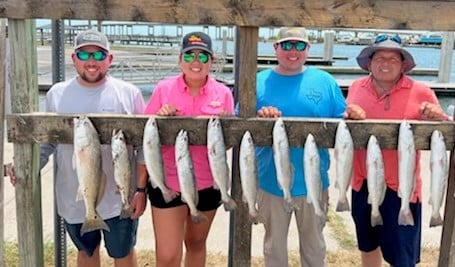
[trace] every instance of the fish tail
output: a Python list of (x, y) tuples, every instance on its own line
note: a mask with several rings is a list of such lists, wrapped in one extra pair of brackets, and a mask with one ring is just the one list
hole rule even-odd
[(372, 227), (374, 227), (378, 225), (383, 225), (383, 221), (382, 217), (380, 213), (376, 214), (378, 215), (372, 214), (371, 215), (371, 223)]
[(343, 196), (345, 197), (340, 199), (339, 200), (336, 207), (336, 211), (339, 212), (346, 211), (350, 211), (350, 207), (348, 201), (347, 196)]
[(169, 203), (170, 202), (177, 197), (178, 197), (179, 193), (173, 190), (169, 189), (165, 191), (163, 189), (163, 198), (166, 203)]
[(294, 201), (292, 198), (288, 200), (285, 200), (284, 207), (284, 208), (287, 213), (291, 213), (295, 211), (299, 210), (299, 208), (297, 204), (296, 205)]
[(120, 219), (130, 218), (133, 213), (133, 211), (132, 207), (128, 204), (129, 205), (123, 205), (121, 211), (120, 215)]
[(198, 210), (195, 214), (191, 214), (191, 216), (193, 224), (197, 224), (202, 223), (207, 221), (209, 219), (204, 214), (199, 211)]
[(86, 217), (82, 225), (80, 232), (80, 233), (82, 237), (85, 233), (96, 230), (99, 230), (104, 229), (102, 230), (110, 231), (110, 229), (108, 225), (98, 216), (100, 215), (96, 215), (94, 218), (90, 218)]
[(437, 214), (432, 216), (430, 220), (430, 227), (434, 227), (439, 226), (443, 224), (443, 221), (441, 216), (438, 212)]
[(236, 209), (237, 208), (237, 204), (235, 202), (231, 197), (226, 197), (228, 198), (223, 201), (225, 211), (231, 211)]
[(399, 213), (398, 220), (398, 224), (401, 225), (409, 225), (413, 226), (414, 224), (414, 220), (411, 212), (409, 208), (405, 209), (401, 209)]

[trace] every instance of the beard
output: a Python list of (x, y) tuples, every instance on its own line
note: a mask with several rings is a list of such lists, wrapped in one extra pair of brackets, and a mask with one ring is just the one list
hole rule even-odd
[(93, 78), (89, 77), (84, 73), (86, 72), (83, 72), (79, 74), (79, 77), (84, 81), (88, 83), (97, 83), (101, 81), (106, 78), (107, 72), (100, 72), (97, 76)]

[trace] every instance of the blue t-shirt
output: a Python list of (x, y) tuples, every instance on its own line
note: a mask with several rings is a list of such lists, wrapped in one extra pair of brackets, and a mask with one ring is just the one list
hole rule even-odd
[[(338, 85), (333, 77), (326, 72), (313, 67), (307, 67), (303, 72), (295, 75), (282, 75), (270, 69), (259, 72), (257, 76), (257, 110), (264, 106), (272, 106), (278, 108), (282, 113), (282, 117), (310, 117), (333, 118), (341, 118), (346, 107), (346, 102)], [(258, 162), (259, 187), (263, 190), (271, 194), (282, 197), (283, 193), (278, 184), (276, 176), (276, 171), (273, 156), (273, 152), (271, 147), (258, 147), (256, 151)], [(293, 185), (291, 189), (292, 196), (307, 196), (307, 191), (304, 179), (303, 162), (303, 147), (291, 147), (291, 160), (294, 170)], [(328, 170), (330, 166), (330, 160), (328, 149), (319, 149), (321, 175), (323, 190), (329, 186)]]

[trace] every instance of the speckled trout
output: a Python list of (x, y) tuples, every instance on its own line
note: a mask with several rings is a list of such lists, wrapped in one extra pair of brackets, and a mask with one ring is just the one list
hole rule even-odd
[(198, 194), (193, 170), (193, 166), (188, 144), (188, 136), (186, 130), (180, 130), (176, 138), (175, 145), (175, 158), (179, 183), (181, 192), (181, 199), (188, 205), (192, 219), (192, 222), (196, 224), (207, 221), (207, 217), (197, 209), (198, 199)]
[(338, 123), (335, 140), (334, 153), (336, 161), (336, 182), (335, 187), (337, 188), (339, 193), (337, 202), (336, 211), (349, 211), (350, 209), (347, 197), (347, 191), (349, 186), (351, 182), (353, 161), (354, 149), (353, 141), (349, 130), (344, 120), (342, 120)]
[(430, 195), (429, 203), (432, 207), (432, 213), (430, 221), (430, 227), (438, 226), (444, 224), (439, 210), (442, 205), (443, 201), (446, 191), (447, 187), (449, 166), (444, 137), (439, 130), (434, 130), (431, 137), (430, 167), (431, 172)]
[(101, 147), (97, 131), (89, 119), (84, 116), (73, 119), (74, 127), (74, 149), (73, 166), (75, 167), (79, 184), (76, 200), (83, 200), (86, 208), (86, 213), (84, 221), (81, 228), (81, 235), (94, 230), (103, 229), (108, 231), (110, 230), (108, 226), (99, 215), (96, 210), (97, 205), (101, 200), (103, 196), (106, 183), (106, 176), (102, 169)]
[(112, 134), (111, 143), (111, 148), (113, 161), (114, 171), (114, 177), (117, 188), (121, 198), (122, 206), (120, 218), (128, 218), (132, 215), (133, 211), (130, 205), (130, 191), (132, 175), (131, 166), (124, 134), (122, 130), (117, 131), (114, 129)]
[(169, 202), (179, 195), (178, 193), (168, 188), (165, 181), (165, 175), (162, 157), (161, 145), (157, 123), (155, 117), (152, 116), (148, 119), (144, 128), (143, 139), (143, 150), (145, 163), (146, 167), (152, 187), (154, 188), (158, 187), (161, 191), (163, 195), (165, 202)]
[(368, 195), (368, 203), (371, 204), (371, 224), (373, 227), (379, 225), (383, 225), (383, 220), (379, 210), (379, 206), (383, 203), (386, 191), (386, 186), (384, 174), (384, 167), (383, 158), (380, 147), (376, 137), (373, 135), (371, 135), (368, 142), (367, 147), (366, 167), (367, 169), (367, 186), (369, 194)]
[(230, 174), (228, 164), (227, 165), (226, 148), (224, 142), (224, 138), (221, 123), (218, 118), (210, 118), (208, 122), (207, 131), (207, 142), (208, 158), (211, 171), (214, 181), (214, 188), (220, 191), (221, 195), (221, 200), (223, 203), (225, 211), (230, 211), (235, 209), (237, 205), (236, 204), (229, 194), (228, 191), (230, 187)]
[(398, 147), (398, 159), (399, 163), (398, 168), (398, 173), (399, 183), (398, 194), (401, 199), (401, 205), (398, 220), (398, 225), (414, 225), (414, 220), (410, 208), (410, 202), (415, 186), (415, 178), (416, 154), (413, 133), (410, 124), (406, 121), (402, 121), (399, 128)]
[(276, 169), (277, 180), (280, 187), (283, 193), (285, 203), (284, 207), (287, 212), (292, 212), (299, 208), (295, 204), (293, 199), (291, 195), (291, 189), (293, 182), (293, 173), (294, 169), (291, 162), (289, 145), (286, 131), (284, 122), (283, 122), (282, 118), (278, 118), (275, 122), (272, 135), (273, 141), (273, 145), (272, 145), (274, 161)]
[(253, 139), (250, 132), (246, 131), (243, 136), (240, 144), (239, 155), (239, 168), (242, 191), (242, 197), (243, 201), (247, 204), (251, 221), (256, 225), (259, 221), (258, 217), (257, 202), (257, 161), (255, 153), (255, 147)]
[(316, 142), (312, 134), (310, 132), (307, 136), (304, 146), (304, 154), (303, 158), (304, 162), (304, 170), (305, 182), (307, 190), (307, 202), (313, 205), (316, 215), (323, 217), (324, 213), (321, 207), (322, 191), (322, 182), (320, 172), (320, 157)]

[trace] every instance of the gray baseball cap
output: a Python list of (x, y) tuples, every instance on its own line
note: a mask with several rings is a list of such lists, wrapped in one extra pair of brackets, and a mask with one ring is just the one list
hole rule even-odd
[(109, 51), (109, 41), (106, 36), (102, 33), (96, 30), (92, 29), (81, 32), (77, 35), (74, 42), (74, 50), (76, 50), (84, 46), (93, 45), (93, 46), (97, 46), (101, 48), (106, 51)]

